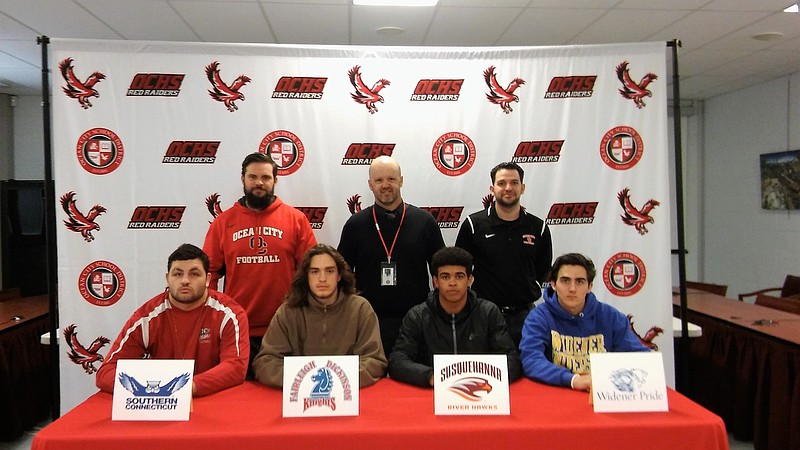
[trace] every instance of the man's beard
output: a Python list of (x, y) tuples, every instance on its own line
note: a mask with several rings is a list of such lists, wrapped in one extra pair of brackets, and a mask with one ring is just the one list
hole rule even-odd
[(274, 198), (274, 194), (268, 191), (265, 195), (261, 196), (257, 195), (245, 188), (244, 189), (245, 199), (248, 207), (255, 209), (262, 210), (266, 208), (273, 202)]
[(501, 197), (495, 197), (495, 202), (504, 207), (512, 207), (516, 206), (520, 204), (520, 197), (517, 197), (513, 200), (511, 202), (507, 201)]

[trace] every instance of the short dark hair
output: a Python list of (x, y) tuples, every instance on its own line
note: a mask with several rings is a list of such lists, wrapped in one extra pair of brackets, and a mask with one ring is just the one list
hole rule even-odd
[(551, 283), (555, 283), (557, 280), (559, 271), (562, 266), (567, 265), (579, 266), (584, 267), (587, 273), (588, 282), (592, 283), (596, 273), (595, 265), (590, 258), (578, 253), (569, 253), (560, 256), (555, 260), (549, 273), (548, 279)]
[(344, 258), (334, 247), (324, 244), (317, 244), (309, 249), (305, 254), (301, 263), (298, 267), (291, 283), (290, 289), (286, 295), (286, 303), (290, 306), (299, 307), (308, 305), (308, 297), (310, 293), (310, 287), (308, 281), (308, 275), (312, 258), (315, 256), (326, 254), (330, 256), (336, 264), (340, 279), (337, 285), (339, 292), (349, 296), (356, 294), (355, 281), (355, 276)]
[(465, 268), (467, 276), (471, 276), (473, 268), (473, 256), (467, 251), (459, 247), (445, 247), (435, 252), (430, 263), (430, 274), (435, 277), (438, 276), (438, 270), (440, 267), (449, 265), (466, 267)]
[(242, 163), (242, 169), (241, 174), (244, 175), (248, 166), (253, 163), (264, 163), (271, 164), (273, 169), (273, 178), (277, 178), (278, 167), (276, 162), (269, 156), (263, 153), (258, 152), (254, 152), (246, 156)]
[(203, 250), (196, 246), (188, 243), (184, 243), (178, 247), (175, 251), (172, 252), (168, 258), (167, 271), (171, 271), (171, 266), (174, 261), (184, 261), (196, 259), (200, 259), (202, 263), (205, 272), (208, 273), (209, 269), (209, 259), (207, 255)]
[(511, 162), (501, 162), (492, 169), (490, 173), (492, 183), (493, 185), (495, 181), (496, 173), (500, 170), (515, 170), (518, 172), (520, 179), (520, 183), (524, 182), (524, 170), (517, 163)]

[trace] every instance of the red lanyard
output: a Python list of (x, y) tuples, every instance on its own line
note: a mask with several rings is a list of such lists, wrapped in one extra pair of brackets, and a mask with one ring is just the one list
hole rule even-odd
[(402, 226), (404, 219), (406, 211), (406, 206), (403, 202), (403, 210), (398, 228), (393, 241), (391, 248), (387, 248), (386, 243), (382, 235), (377, 219), (375, 211), (375, 206), (373, 206), (372, 212), (375, 225), (376, 229), (378, 233), (383, 246), (387, 255), (387, 262), (391, 263), (391, 256)]

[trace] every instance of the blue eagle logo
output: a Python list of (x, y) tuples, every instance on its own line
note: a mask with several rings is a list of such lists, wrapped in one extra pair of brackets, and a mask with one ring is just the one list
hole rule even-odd
[(618, 391), (625, 392), (633, 392), (644, 384), (647, 378), (647, 372), (641, 369), (618, 369), (613, 371), (609, 377), (610, 380), (614, 385)]
[(146, 385), (141, 383), (131, 376), (121, 371), (118, 378), (123, 387), (138, 397), (167, 397), (172, 395), (186, 385), (191, 377), (187, 372), (174, 378), (162, 386), (160, 380), (154, 381), (147, 381)]

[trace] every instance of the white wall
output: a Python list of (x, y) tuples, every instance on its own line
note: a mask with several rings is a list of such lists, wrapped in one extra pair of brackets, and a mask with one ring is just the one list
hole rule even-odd
[(12, 178), (19, 180), (44, 180), (44, 147), (42, 101), (41, 96), (18, 96), (13, 111), (14, 118), (13, 133), (13, 152), (14, 168)]
[(790, 78), (783, 78), (708, 100), (704, 117), (703, 198), (701, 208), (704, 281), (729, 284), (728, 297), (762, 288), (781, 286), (786, 273), (800, 274), (800, 211), (770, 211), (761, 209), (760, 190), (759, 154), (800, 149), (800, 127), (798, 123), (800, 108), (800, 77), (796, 75)]

